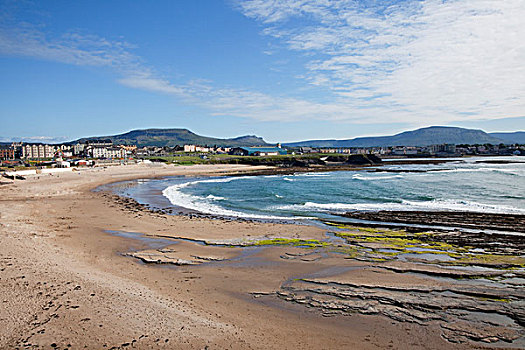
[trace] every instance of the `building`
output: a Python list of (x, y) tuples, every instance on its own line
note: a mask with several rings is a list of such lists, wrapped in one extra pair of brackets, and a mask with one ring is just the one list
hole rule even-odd
[(196, 145), (184, 145), (184, 152), (196, 152)]
[(126, 158), (126, 155), (127, 151), (120, 147), (117, 146), (113, 147), (108, 147), (107, 150), (107, 158), (116, 159), (122, 158)]
[(150, 152), (147, 147), (142, 147), (144, 148), (137, 149), (135, 152), (136, 156), (139, 157), (146, 157), (150, 156)]
[(75, 161), (72, 163), (76, 166), (93, 166), (95, 161), (82, 159), (80, 160)]
[(453, 144), (438, 144), (436, 145), (431, 145), (430, 148), (431, 153), (435, 154), (444, 153), (451, 154), (455, 154), (456, 152), (456, 146)]
[(134, 154), (137, 150), (137, 146), (135, 145), (119, 145), (119, 147), (125, 150), (127, 154)]
[(109, 147), (113, 146), (113, 142), (109, 139), (104, 139), (106, 140), (88, 140), (87, 139), (86, 144), (90, 146), (103, 147)]
[(73, 153), (75, 156), (79, 156), (84, 155), (85, 150), (86, 146), (87, 145), (82, 143), (78, 143), (73, 146)]
[(0, 160), (10, 160), (15, 158), (15, 150), (13, 146), (0, 146)]
[(265, 156), (280, 155), (284, 155), (288, 154), (286, 150), (278, 147), (237, 147), (230, 150), (230, 154), (234, 155), (251, 156)]
[(49, 159), (54, 157), (56, 150), (56, 146), (44, 144), (36, 143), (34, 144), (28, 144), (22, 145), (22, 152), (21, 157), (27, 159)]
[(87, 148), (87, 153), (90, 157), (99, 159), (102, 158), (108, 158), (107, 155), (107, 151), (106, 147), (102, 146), (91, 146)]
[(88, 153), (92, 158), (103, 159), (101, 158), (108, 159), (125, 158), (127, 151), (123, 148), (117, 146), (113, 147), (99, 146), (89, 146), (88, 149)]

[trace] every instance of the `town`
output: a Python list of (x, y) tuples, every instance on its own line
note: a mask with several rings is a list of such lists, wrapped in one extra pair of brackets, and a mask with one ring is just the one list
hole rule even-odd
[(83, 142), (58, 144), (32, 143), (16, 142), (0, 145), (0, 165), (4, 167), (26, 166), (46, 166), (59, 167), (82, 166), (93, 166), (97, 164), (109, 164), (117, 162), (162, 161), (169, 159), (174, 163), (182, 163), (197, 159), (205, 160), (212, 157), (251, 156), (255, 157), (314, 154), (374, 154), (383, 158), (414, 157), (447, 157), (525, 155), (525, 145), (516, 144), (512, 145), (498, 144), (468, 145), (442, 144), (419, 147), (411, 146), (344, 148), (283, 147), (279, 144), (273, 147), (262, 146), (244, 147), (224, 147), (187, 144), (179, 146), (169, 147), (148, 146), (140, 147), (136, 145), (114, 144), (110, 139), (94, 139)]

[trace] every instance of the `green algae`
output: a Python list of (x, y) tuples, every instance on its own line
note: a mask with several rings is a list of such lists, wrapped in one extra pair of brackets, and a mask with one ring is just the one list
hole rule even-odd
[[(509, 255), (482, 253), (472, 253), (469, 246), (460, 246), (436, 240), (433, 232), (424, 232), (410, 233), (405, 230), (396, 230), (380, 228), (358, 227), (353, 225), (331, 224), (342, 231), (332, 232), (335, 236), (342, 238), (351, 246), (358, 248), (350, 252), (349, 258), (367, 258), (371, 261), (385, 261), (394, 259), (406, 254), (423, 254), (446, 255), (454, 260), (448, 261), (439, 261), (439, 264), (465, 266), (473, 265), (493, 267), (503, 269), (521, 268), (525, 267), (525, 257)], [(372, 250), (365, 252), (364, 247)], [(381, 250), (392, 250), (387, 252)], [(425, 263), (435, 263), (429, 261)]]
[[(372, 227), (361, 227), (352, 225), (336, 224), (332, 224), (326, 223), (327, 225), (335, 227), (342, 230), (351, 231), (370, 234), (375, 234), (398, 235), (406, 235), (406, 230), (396, 230), (384, 228)], [(418, 234), (425, 234), (425, 232), (417, 233)]]
[(425, 232), (409, 233), (404, 230), (397, 230), (370, 228), (361, 228), (353, 226), (343, 225), (346, 229), (352, 229), (352, 231), (338, 232), (334, 232), (334, 235), (344, 239), (349, 243), (355, 244), (372, 243), (381, 244), (383, 248), (400, 250), (400, 254), (409, 253), (419, 253), (415, 251), (408, 251), (407, 248), (415, 247), (419, 247), (439, 251), (435, 252), (430, 251), (425, 253), (445, 254), (464, 253), (468, 252), (468, 247), (462, 247), (444, 242), (433, 240), (433, 233), (429, 232)]
[(521, 256), (512, 255), (492, 254), (485, 254), (472, 254), (463, 256), (456, 259), (455, 263), (462, 265), (473, 265), (492, 266), (500, 268), (525, 268), (525, 257)]
[(485, 301), (497, 302), (510, 303), (511, 301), (510, 299), (506, 298), (501, 298), (483, 297), (478, 297), (478, 299)]
[(326, 241), (311, 239), (283, 238), (272, 238), (243, 242), (231, 247), (246, 246), (287, 246), (308, 249), (322, 249), (326, 252), (344, 255), (345, 259), (361, 260), (379, 263), (398, 259), (407, 254), (412, 255), (411, 259), (416, 259), (414, 255), (446, 255), (452, 259), (448, 261), (417, 259), (418, 263), (458, 266), (483, 266), (506, 270), (525, 268), (525, 257), (521, 256), (483, 253), (475, 253), (470, 251), (471, 247), (460, 246), (445, 242), (436, 240), (434, 232), (408, 232), (402, 229), (398, 230), (379, 228), (360, 227), (351, 225), (332, 224), (326, 223), (331, 226), (337, 227), (341, 231), (331, 232), (334, 236), (344, 239), (345, 243), (341, 244), (336, 244)]

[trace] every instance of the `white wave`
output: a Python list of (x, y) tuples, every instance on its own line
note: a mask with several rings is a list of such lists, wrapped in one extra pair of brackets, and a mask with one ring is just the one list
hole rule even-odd
[(177, 206), (207, 214), (222, 216), (261, 219), (285, 220), (306, 219), (303, 217), (287, 217), (251, 214), (227, 209), (212, 203), (211, 200), (206, 198), (187, 194), (181, 191), (184, 188), (201, 183), (228, 182), (241, 178), (223, 178), (219, 179), (198, 180), (170, 186), (163, 190), (162, 193), (172, 204)]
[(360, 174), (354, 174), (352, 177), (353, 179), (365, 181), (376, 180), (382, 180), (398, 178), (402, 178), (404, 177), (403, 175), (399, 175), (379, 176), (364, 176)]
[(435, 200), (431, 201), (422, 202), (418, 201), (403, 201), (404, 204), (418, 208), (423, 208), (420, 210), (433, 210), (437, 211), (441, 210), (464, 211), (484, 212), (491, 213), (525, 214), (525, 209), (512, 207), (505, 205), (488, 204), (470, 201), (454, 200)]
[(295, 180), (288, 177), (284, 177), (283, 180), (291, 182), (294, 182)]
[(275, 197), (278, 198), (285, 198), (283, 196), (276, 194), (275, 193)]
[(525, 209), (518, 208), (502, 205), (496, 205), (486, 204), (468, 201), (444, 200), (422, 201), (410, 201), (404, 200), (400, 203), (356, 203), (352, 204), (344, 203), (323, 203), (307, 202), (301, 205), (299, 204), (274, 207), (276, 209), (298, 211), (310, 211), (314, 210), (327, 212), (332, 211), (376, 211), (380, 210), (395, 211), (443, 211), (441, 210), (458, 211), (485, 212), (492, 213), (525, 214)]
[(226, 198), (218, 196), (216, 196), (209, 194), (211, 195), (209, 195), (206, 197), (207, 199), (216, 200), (225, 200)]
[(470, 172), (491, 172), (499, 169), (483, 168), (456, 168), (454, 169), (448, 169), (438, 170), (439, 173), (451, 173)]
[(525, 169), (510, 169), (498, 168), (500, 169), (495, 169), (492, 171), (510, 175), (519, 176), (525, 176)]
[(328, 177), (332, 175), (328, 173), (299, 173), (294, 175), (294, 176), (303, 177)]
[[(467, 173), (488, 172), (492, 172), (508, 174), (521, 176), (525, 175), (525, 169), (519, 168), (500, 168), (478, 167), (462, 167), (454, 168), (432, 167), (433, 168), (425, 167), (416, 167), (409, 166), (405, 167), (388, 167), (384, 169), (389, 170), (400, 170), (398, 171), (408, 170), (415, 171), (408, 174), (413, 175), (432, 174), (437, 175), (447, 173)], [(379, 171), (376, 173), (384, 174), (388, 171)]]
[(225, 183), (237, 180), (245, 179), (249, 177), (227, 177), (225, 178), (218, 178), (212, 179), (200, 180), (192, 181), (181, 184), (179, 184), (185, 187), (199, 183)]

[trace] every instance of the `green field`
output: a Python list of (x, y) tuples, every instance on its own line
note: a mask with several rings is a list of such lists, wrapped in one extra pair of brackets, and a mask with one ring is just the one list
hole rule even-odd
[(208, 154), (204, 153), (198, 156), (181, 153), (181, 154), (166, 156), (148, 157), (144, 158), (149, 160), (182, 165), (203, 164), (260, 164), (262, 165), (277, 162), (284, 160), (289, 160), (293, 159), (298, 160), (318, 160), (321, 158), (329, 156), (339, 158), (343, 161), (347, 154), (318, 154), (320, 153), (311, 154), (291, 155), (293, 154), (269, 156), (242, 156), (223, 154)]

